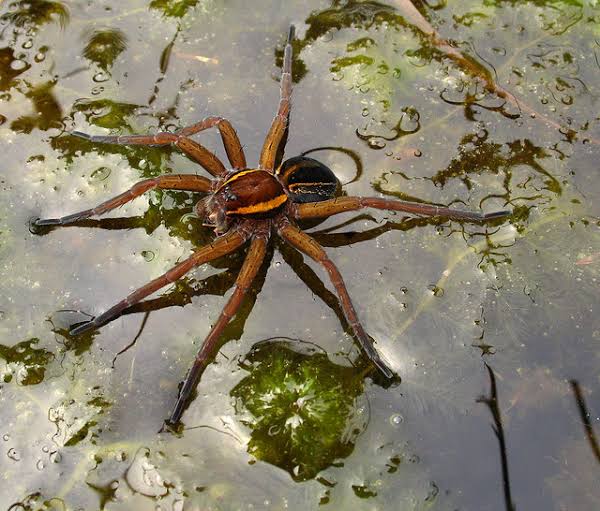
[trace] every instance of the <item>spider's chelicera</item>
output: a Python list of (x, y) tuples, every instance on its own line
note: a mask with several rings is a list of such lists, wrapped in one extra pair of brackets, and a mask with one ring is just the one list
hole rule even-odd
[[(117, 318), (129, 307), (188, 273), (191, 269), (237, 250), (249, 241), (249, 248), (232, 294), (203, 344), (182, 386), (175, 406), (169, 420), (170, 424), (177, 424), (202, 373), (212, 358), (220, 335), (230, 319), (234, 316), (263, 261), (270, 237), (274, 234), (322, 265), (327, 272), (339, 298), (343, 312), (363, 351), (382, 375), (393, 379), (394, 372), (382, 359), (359, 321), (340, 273), (319, 243), (296, 226), (298, 220), (322, 218), (367, 207), (479, 222), (502, 217), (510, 213), (506, 211), (483, 214), (418, 203), (372, 197), (334, 196), (339, 184), (333, 172), (318, 161), (305, 157), (293, 157), (276, 166), (279, 155), (283, 154), (290, 115), (292, 83), (292, 43), (295, 30), (291, 26), (284, 54), (279, 106), (261, 151), (258, 167), (249, 169), (239, 138), (229, 121), (220, 117), (210, 117), (173, 133), (163, 132), (155, 135), (93, 136), (79, 132), (71, 133), (92, 142), (148, 146), (175, 145), (212, 175), (212, 179), (196, 175), (169, 174), (139, 182), (127, 191), (93, 208), (60, 218), (36, 220), (36, 226), (52, 226), (63, 225), (108, 212), (155, 188), (205, 193), (194, 209), (218, 235), (210, 245), (203, 247), (159, 277), (141, 287), (97, 317), (72, 329), (70, 333), (76, 335), (102, 326)], [(219, 130), (232, 169), (228, 169), (215, 155), (188, 137), (214, 126)]]

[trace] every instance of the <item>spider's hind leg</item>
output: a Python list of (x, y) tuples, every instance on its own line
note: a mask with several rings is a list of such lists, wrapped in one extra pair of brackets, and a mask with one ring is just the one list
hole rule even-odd
[(382, 375), (389, 379), (394, 378), (394, 373), (381, 357), (375, 348), (372, 340), (365, 331), (359, 320), (341, 275), (334, 263), (330, 260), (325, 251), (317, 241), (296, 227), (286, 222), (278, 225), (278, 232), (283, 239), (302, 252), (323, 266), (329, 275), (331, 281), (338, 295), (346, 319), (353, 330), (360, 344), (363, 351), (378, 369)]
[(437, 216), (457, 220), (463, 220), (479, 222), (505, 217), (511, 214), (509, 210), (504, 210), (488, 213), (482, 213), (420, 203), (374, 197), (368, 197), (348, 196), (317, 202), (295, 205), (294, 218), (298, 220), (313, 218), (323, 218), (346, 212), (370, 207), (381, 210), (400, 211), (423, 216)]

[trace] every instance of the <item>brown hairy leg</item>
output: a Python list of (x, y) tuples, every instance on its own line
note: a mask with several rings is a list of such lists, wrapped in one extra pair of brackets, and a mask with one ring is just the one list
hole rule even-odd
[(273, 120), (262, 149), (259, 162), (259, 167), (266, 170), (273, 171), (277, 154), (286, 131), (288, 125), (291, 106), (292, 82), (292, 42), (295, 31), (294, 26), (290, 26), (287, 43), (284, 52), (284, 59), (282, 73), (280, 83), (280, 98), (278, 111)]
[(232, 252), (244, 244), (247, 239), (248, 235), (235, 228), (215, 240), (211, 244), (196, 250), (192, 256), (179, 263), (165, 273), (139, 288), (125, 298), (91, 321), (84, 323), (70, 331), (70, 335), (77, 335), (104, 325), (119, 317), (125, 309), (139, 302), (161, 288), (179, 279), (193, 268)]
[(239, 308), (249, 288), (256, 276), (265, 257), (268, 238), (263, 235), (252, 239), (246, 258), (236, 280), (233, 293), (224, 307), (218, 319), (207, 336), (195, 358), (194, 362), (183, 383), (177, 401), (167, 424), (175, 425), (179, 422), (184, 411), (201, 375), (214, 356), (214, 350), (220, 336), (226, 326)]
[(320, 202), (300, 204), (293, 204), (293, 215), (297, 220), (312, 218), (322, 218), (345, 212), (371, 207), (376, 209), (407, 212), (418, 215), (437, 216), (458, 220), (484, 221), (504, 217), (510, 215), (511, 211), (503, 210), (485, 214), (481, 213), (412, 202), (371, 197), (341, 197)]
[(381, 358), (374, 346), (372, 340), (364, 330), (358, 318), (340, 272), (327, 255), (324, 249), (311, 237), (299, 229), (288, 222), (281, 222), (278, 227), (278, 231), (281, 237), (293, 246), (322, 265), (327, 272), (340, 300), (345, 317), (349, 324), (352, 328), (364, 352), (384, 376), (390, 379), (394, 377), (394, 373)]
[(33, 223), (37, 226), (44, 226), (63, 225), (71, 223), (94, 216), (101, 215), (106, 213), (131, 201), (146, 192), (154, 188), (176, 190), (180, 190), (205, 193), (210, 191), (212, 183), (211, 180), (201, 176), (186, 174), (162, 175), (156, 178), (144, 180), (137, 183), (127, 191), (102, 203), (96, 207), (58, 218), (48, 219), (38, 219)]

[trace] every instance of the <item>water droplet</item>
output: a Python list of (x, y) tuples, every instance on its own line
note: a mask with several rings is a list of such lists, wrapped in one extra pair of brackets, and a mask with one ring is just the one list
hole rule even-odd
[(434, 500), (435, 500), (439, 493), (439, 489), (435, 482), (431, 481), (431, 487), (425, 499), (426, 502), (430, 502)]
[(565, 95), (561, 97), (561, 102), (566, 105), (572, 105), (573, 103), (573, 97), (569, 95)]
[(97, 83), (101, 83), (107, 81), (109, 78), (108, 74), (107, 74), (103, 72), (98, 72), (92, 77), (93, 81)]
[(541, 103), (545, 105), (546, 104), (548, 104), (548, 99), (546, 98), (542, 98), (540, 101)]
[(281, 266), (281, 262), (280, 261), (276, 261), (274, 264), (275, 267), (279, 267)]
[(368, 140), (368, 144), (370, 148), (378, 150), (382, 149), (386, 147), (386, 142), (380, 139), (371, 138)]
[(145, 261), (149, 262), (153, 260), (155, 258), (155, 254), (153, 251), (147, 250), (145, 250), (141, 252), (141, 254)]
[(431, 285), (427, 287), (435, 297), (440, 297), (444, 295), (444, 289), (435, 285)]
[(369, 109), (367, 108), (363, 108), (362, 113), (361, 111), (361, 115), (364, 117), (367, 117), (369, 114)]
[(92, 87), (91, 94), (93, 95), (97, 95), (101, 94), (104, 90), (104, 87), (102, 86), (97, 86), (93, 88)]
[(42, 471), (45, 467), (45, 463), (42, 459), (38, 460), (36, 464), (36, 468), (40, 471)]
[(20, 59), (16, 59), (11, 62), (10, 66), (12, 70), (19, 71), (24, 69), (27, 67), (27, 63), (25, 61)]
[(390, 422), (393, 426), (397, 426), (401, 424), (404, 420), (403, 416), (399, 414), (395, 414), (390, 417)]
[(90, 182), (97, 182), (102, 181), (108, 178), (111, 173), (111, 169), (107, 167), (99, 167), (91, 173), (90, 178)]
[(3, 436), (3, 440), (6, 441), (10, 440), (10, 435), (8, 434), (4, 434)]
[(43, 446), (42, 448), (42, 452), (47, 453), (49, 452), (49, 448), (47, 446)]
[(422, 156), (422, 152), (421, 151), (417, 149), (416, 151), (415, 149), (413, 153), (415, 157), (420, 157)]
[(50, 453), (49, 458), (50, 462), (55, 463), (60, 463), (62, 459), (62, 455), (57, 451), (52, 451), (54, 452)]
[(34, 56), (34, 60), (39, 63), (45, 60), (45, 53), (41, 52), (39, 52)]
[(29, 39), (23, 43), (22, 46), (23, 49), (30, 49), (33, 45), (33, 40), (31, 39)]
[(15, 461), (20, 461), (20, 454), (14, 448), (10, 448), (7, 453), (7, 456), (11, 459)]

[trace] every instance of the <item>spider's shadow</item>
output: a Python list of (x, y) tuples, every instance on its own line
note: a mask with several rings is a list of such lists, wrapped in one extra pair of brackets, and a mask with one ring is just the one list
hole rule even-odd
[[(304, 260), (304, 255), (287, 243), (279, 242), (271, 245), (259, 272), (237, 313), (228, 324), (220, 338), (216, 353), (228, 341), (241, 338), (246, 323), (264, 283), (275, 249), (279, 250), (284, 260), (291, 268), (301, 281), (333, 311), (348, 334), (352, 335), (352, 330), (345, 317), (336, 294), (329, 290), (321, 278)], [(176, 306), (182, 307), (192, 302), (192, 298), (205, 295), (224, 296), (233, 286), (244, 260), (244, 254), (237, 252), (221, 258), (209, 264), (224, 271), (202, 279), (196, 279), (192, 276), (187, 276), (175, 282), (169, 290), (158, 297), (144, 300), (129, 307), (123, 311), (123, 315), (142, 313), (148, 314), (154, 311)], [(358, 222), (371, 221), (376, 223), (375, 218), (368, 214), (358, 214), (349, 219), (320, 230), (312, 230), (311, 235), (324, 247), (344, 247), (361, 241), (372, 240), (385, 233), (394, 230), (405, 231), (416, 227), (440, 222), (433, 218), (414, 218), (404, 217), (398, 222), (387, 221), (370, 229), (360, 231), (347, 228)], [(140, 216), (82, 220), (60, 228), (81, 227), (114, 230), (144, 228), (148, 231), (146, 215)], [(361, 353), (360, 361), (355, 361), (356, 365), (363, 367), (365, 362)], [(206, 228), (201, 237), (210, 237), (210, 231)], [(311, 223), (313, 229), (319, 224)], [(52, 228), (44, 228), (49, 232)]]

